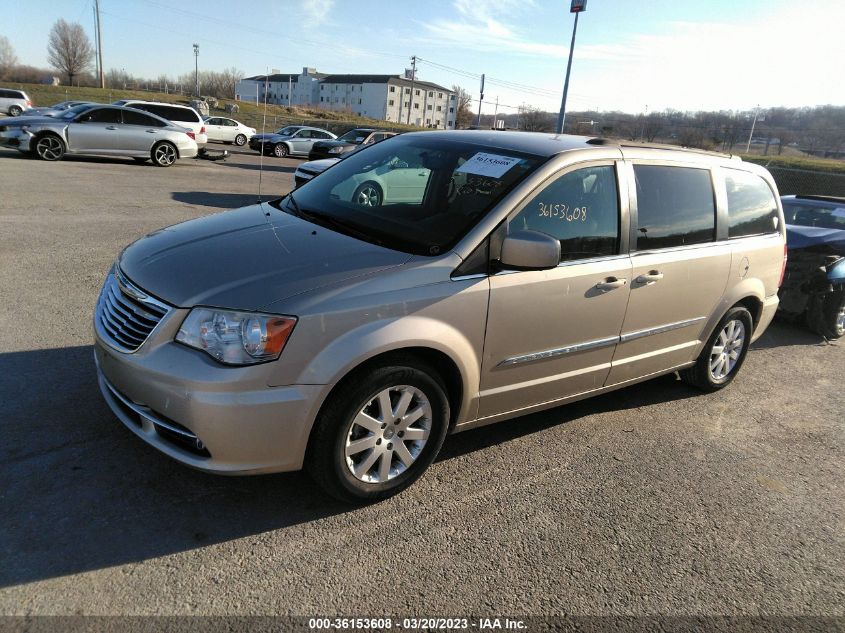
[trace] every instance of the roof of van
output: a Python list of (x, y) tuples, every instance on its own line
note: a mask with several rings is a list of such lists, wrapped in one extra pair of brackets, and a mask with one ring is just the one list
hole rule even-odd
[(652, 143), (647, 143), (595, 137), (564, 134), (559, 135), (555, 134), (535, 132), (482, 130), (449, 130), (434, 132), (420, 132), (415, 134), (425, 134), (425, 138), (437, 138), (488, 146), (499, 149), (515, 151), (542, 156), (551, 156), (564, 151), (602, 147), (661, 149), (701, 154), (729, 159), (732, 155), (691, 148), (685, 148), (680, 146)]

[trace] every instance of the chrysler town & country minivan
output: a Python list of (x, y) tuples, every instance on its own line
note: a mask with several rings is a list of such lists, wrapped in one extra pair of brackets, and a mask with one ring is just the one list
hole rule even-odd
[(101, 392), (118, 418), (139, 437), (176, 460), (198, 469), (231, 475), (305, 469), (333, 495), (352, 501), (384, 498), (408, 486), (431, 464), (448, 434), (593, 396), (674, 371), (702, 390), (721, 390), (737, 376), (750, 344), (767, 328), (776, 310), (785, 260), (783, 213), (774, 181), (765, 169), (724, 155), (563, 135), (453, 131), (404, 134), (362, 150), (281, 199), (178, 224), (147, 235), (124, 250), (108, 275), (94, 313), (95, 351)]

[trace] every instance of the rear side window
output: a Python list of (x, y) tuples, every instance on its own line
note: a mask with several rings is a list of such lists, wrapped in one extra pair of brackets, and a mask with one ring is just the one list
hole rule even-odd
[(713, 241), (715, 236), (715, 205), (710, 170), (671, 166), (635, 165), (638, 217), (636, 248), (642, 250), (683, 246)]
[(123, 123), (129, 125), (136, 125), (150, 127), (164, 127), (165, 123), (158, 119), (139, 112), (134, 112), (127, 110), (123, 110)]
[(509, 224), (509, 231), (532, 230), (543, 232), (558, 239), (561, 244), (561, 261), (567, 261), (611, 255), (618, 253), (619, 213), (617, 184), (614, 166), (585, 167), (562, 175), (533, 196), (526, 206)]
[(729, 224), (728, 237), (732, 238), (764, 234), (776, 232), (778, 228), (778, 212), (775, 197), (767, 183), (760, 176), (740, 170), (724, 169), (727, 193)]

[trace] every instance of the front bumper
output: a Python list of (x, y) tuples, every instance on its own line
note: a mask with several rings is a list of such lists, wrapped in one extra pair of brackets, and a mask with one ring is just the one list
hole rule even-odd
[[(97, 336), (96, 329), (94, 350), (100, 389), (107, 404), (122, 423), (140, 438), (175, 460), (199, 470), (222, 474), (250, 474), (297, 470), (301, 468), (317, 400), (322, 387), (314, 385), (268, 387), (261, 368), (267, 365), (238, 368), (219, 365), (202, 353), (170, 341), (156, 343), (149, 339), (136, 353), (123, 353), (113, 349)], [(161, 339), (175, 325), (162, 322), (163, 328), (153, 333), (151, 338)]]
[(30, 151), (30, 142), (33, 137), (28, 131), (24, 131), (17, 127), (9, 127), (4, 130), (0, 130), (0, 146), (18, 149), (21, 151)]

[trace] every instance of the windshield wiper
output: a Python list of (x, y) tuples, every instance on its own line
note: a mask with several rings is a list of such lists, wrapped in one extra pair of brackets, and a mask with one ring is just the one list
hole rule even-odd
[(298, 210), (301, 217), (323, 226), (368, 242), (384, 246), (384, 241), (374, 237), (371, 233), (361, 230), (355, 225), (349, 222), (321, 212), (308, 210)]

